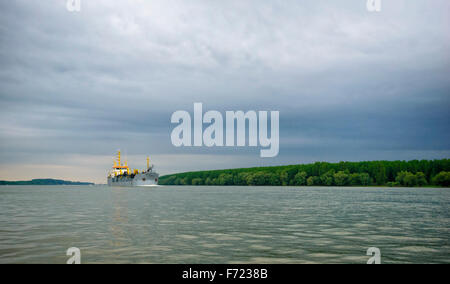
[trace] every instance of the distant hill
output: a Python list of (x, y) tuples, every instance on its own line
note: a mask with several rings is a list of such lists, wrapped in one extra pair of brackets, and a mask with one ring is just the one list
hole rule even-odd
[(0, 181), (0, 185), (94, 185), (94, 183), (84, 182), (75, 182), (62, 180), (52, 179), (34, 179), (30, 181)]

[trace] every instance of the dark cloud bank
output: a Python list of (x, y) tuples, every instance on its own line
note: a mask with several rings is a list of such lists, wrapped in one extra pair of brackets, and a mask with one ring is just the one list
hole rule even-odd
[[(41, 177), (55, 177), (102, 182), (116, 150), (122, 148), (133, 165), (142, 168), (149, 153), (161, 174), (191, 170), (287, 164), (318, 161), (449, 158), (450, 54), (450, 5), (448, 1), (384, 1), (381, 13), (367, 13), (364, 0), (338, 1), (83, 1), (80, 14), (66, 11), (64, 0), (42, 1), (17, 0), (0, 2), (0, 179), (21, 179)], [(259, 159), (259, 149), (174, 148), (170, 141), (170, 115), (177, 110), (193, 111), (193, 102), (203, 102), (205, 110), (280, 110), (280, 155), (273, 159)]]

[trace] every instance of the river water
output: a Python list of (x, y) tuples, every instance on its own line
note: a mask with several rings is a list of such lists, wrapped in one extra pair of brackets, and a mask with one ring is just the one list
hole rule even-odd
[(74, 247), (81, 249), (81, 263), (366, 263), (369, 258), (365, 253), (370, 246), (381, 249), (381, 263), (450, 263), (450, 189), (367, 188), (285, 187), (173, 187), (169, 186), (150, 188), (111, 188), (103, 186), (0, 186), (0, 263), (65, 263), (69, 258), (66, 254), (67, 248)]

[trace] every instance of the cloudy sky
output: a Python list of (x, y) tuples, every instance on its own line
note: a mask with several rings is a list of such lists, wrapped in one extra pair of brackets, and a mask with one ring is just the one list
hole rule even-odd
[[(116, 149), (122, 149), (133, 167), (144, 168), (147, 153), (161, 174), (194, 170), (304, 163), (318, 161), (341, 161), (450, 158), (450, 2), (446, 0), (383, 0), (381, 13), (368, 13), (365, 0), (334, 1), (330, 0), (277, 1), (243, 0), (212, 1), (208, 0), (134, 0), (81, 0), (81, 12), (68, 12), (65, 0), (14, 0), (0, 2), (0, 180), (11, 180), (49, 177), (103, 183)], [(280, 154), (275, 159), (261, 159), (258, 148), (175, 148), (170, 142), (170, 115), (177, 110), (193, 111), (193, 102), (203, 102), (205, 110), (280, 110)]]

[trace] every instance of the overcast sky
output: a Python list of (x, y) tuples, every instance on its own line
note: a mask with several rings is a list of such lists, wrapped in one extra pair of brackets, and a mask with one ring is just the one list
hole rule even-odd
[[(217, 1), (183, 0), (176, 1), (82, 0), (82, 12), (67, 12), (65, 0), (14, 0), (0, 2), (0, 180), (43, 178), (58, 178), (105, 183), (106, 173), (112, 165), (112, 157), (117, 149), (123, 149), (132, 167), (144, 168), (147, 153), (161, 174), (183, 171), (303, 163), (316, 161), (421, 159), (450, 158), (450, 2), (446, 0), (383, 0), (381, 13), (368, 13), (365, 0), (256, 1), (238, 0)], [(170, 142), (170, 115), (177, 110), (193, 111), (193, 102), (203, 102), (205, 110), (280, 110), (280, 154), (275, 159), (259, 158), (259, 149), (196, 148), (175, 148)]]

